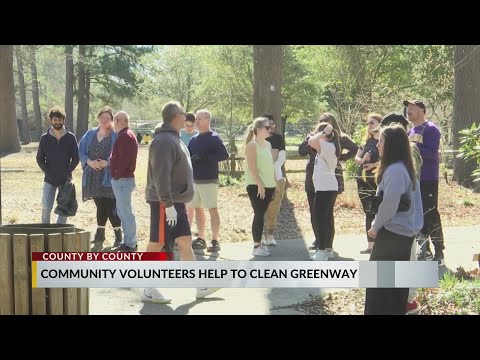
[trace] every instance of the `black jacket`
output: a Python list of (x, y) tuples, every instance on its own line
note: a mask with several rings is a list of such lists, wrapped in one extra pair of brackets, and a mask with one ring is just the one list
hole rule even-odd
[(66, 129), (66, 133), (58, 140), (50, 133), (51, 127), (43, 134), (40, 140), (36, 158), (38, 166), (41, 168), (45, 175), (44, 181), (54, 186), (60, 186), (64, 184), (67, 179), (72, 177), (72, 173), (79, 163), (79, 158), (78, 147), (75, 135)]
[(60, 186), (57, 197), (57, 206), (55, 210), (55, 214), (67, 217), (75, 216), (78, 208), (78, 203), (76, 199), (76, 191), (73, 183), (68, 178), (64, 185)]

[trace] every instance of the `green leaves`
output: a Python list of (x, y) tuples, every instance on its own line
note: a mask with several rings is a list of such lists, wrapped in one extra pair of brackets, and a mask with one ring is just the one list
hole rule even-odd
[(466, 161), (475, 161), (478, 167), (473, 171), (472, 176), (474, 178), (474, 182), (480, 181), (480, 127), (473, 123), (470, 129), (465, 129), (458, 132), (463, 135), (460, 139), (461, 144), (460, 151), (457, 155), (457, 157)]

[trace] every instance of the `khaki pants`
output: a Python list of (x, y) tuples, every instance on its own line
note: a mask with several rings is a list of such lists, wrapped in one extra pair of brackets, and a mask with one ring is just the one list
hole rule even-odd
[(266, 228), (268, 233), (272, 234), (275, 229), (276, 229), (277, 225), (277, 218), (280, 210), (281, 204), (285, 190), (286, 183), (286, 179), (284, 177), (283, 179), (276, 181), (276, 185), (274, 197), (270, 203), (267, 210), (266, 215)]

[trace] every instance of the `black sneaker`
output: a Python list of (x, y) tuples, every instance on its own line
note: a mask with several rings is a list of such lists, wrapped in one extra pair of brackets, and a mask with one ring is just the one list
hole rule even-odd
[(138, 246), (135, 246), (135, 248), (130, 247), (123, 243), (116, 249), (116, 251), (125, 252), (136, 252), (138, 250)]
[(443, 252), (436, 252), (434, 258), (433, 256), (433, 260), (438, 262), (438, 266), (440, 267), (445, 265), (445, 262)]
[(205, 240), (200, 238), (198, 238), (193, 241), (192, 242), (192, 248), (195, 249), (206, 249), (207, 247)]
[(113, 247), (117, 247), (121, 245), (123, 240), (122, 237), (122, 230), (120, 229), (116, 230), (114, 230), (115, 240)]
[(211, 245), (207, 248), (207, 252), (216, 252), (220, 251), (220, 246), (218, 241), (216, 240), (212, 240)]

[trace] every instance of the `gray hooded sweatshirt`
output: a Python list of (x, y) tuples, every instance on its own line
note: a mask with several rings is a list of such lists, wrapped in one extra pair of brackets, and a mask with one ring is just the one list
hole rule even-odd
[[(380, 191), (384, 191), (384, 196), (374, 220), (371, 225), (373, 229), (377, 232), (383, 227), (394, 233), (410, 237), (414, 236), (423, 228), (423, 210), (419, 181), (415, 177), (416, 187), (413, 191), (413, 185), (406, 167), (403, 162), (397, 162), (388, 166), (385, 170), (382, 179), (377, 189), (377, 195)], [(408, 211), (404, 212), (397, 212), (401, 195), (406, 193), (410, 199), (410, 207)]]
[(163, 202), (167, 208), (176, 203), (187, 203), (191, 201), (194, 193), (193, 186), (193, 174), (190, 156), (188, 149), (181, 140), (178, 132), (168, 124), (164, 123), (159, 129), (154, 139), (151, 143), (149, 151), (146, 192), (146, 200), (150, 202)]

